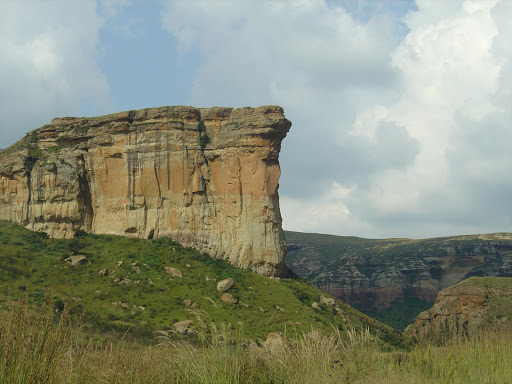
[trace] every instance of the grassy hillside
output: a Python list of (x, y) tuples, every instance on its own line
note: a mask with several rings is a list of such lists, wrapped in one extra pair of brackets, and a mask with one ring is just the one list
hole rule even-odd
[[(196, 329), (202, 324), (226, 325), (240, 332), (244, 338), (264, 339), (269, 332), (295, 333), (300, 334), (314, 329), (329, 333), (335, 328), (345, 332), (349, 325), (358, 329), (369, 326), (373, 334), (379, 333), (381, 339), (394, 344), (400, 343), (400, 334), (338, 301), (335, 308), (321, 303), (316, 309), (312, 307), (313, 302), (319, 302), (322, 292), (301, 278), (277, 279), (267, 278), (246, 270), (241, 270), (221, 260), (214, 260), (189, 248), (184, 248), (168, 239), (143, 240), (118, 236), (90, 235), (81, 232), (73, 239), (48, 239), (44, 233), (31, 232), (19, 226), (0, 221), (0, 306), (5, 306), (9, 296), (13, 299), (26, 295), (34, 306), (41, 305), (46, 294), (57, 312), (62, 310), (67, 302), (74, 317), (82, 316), (86, 331), (103, 334), (128, 332), (128, 336), (138, 337), (149, 340), (154, 338), (154, 331), (168, 330), (176, 322), (188, 319), (193, 320)], [(240, 302), (228, 305), (220, 299), (223, 293), (217, 291), (217, 281), (233, 277), (236, 285), (228, 292)], [(88, 261), (83, 265), (72, 267), (69, 259), (82, 254)], [(166, 267), (177, 268), (183, 277), (174, 277), (166, 272)]]

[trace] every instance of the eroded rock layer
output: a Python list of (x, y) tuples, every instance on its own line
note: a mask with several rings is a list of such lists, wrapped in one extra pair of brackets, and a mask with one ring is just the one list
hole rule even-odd
[(278, 275), (284, 272), (285, 243), (282, 229), (277, 189), (280, 172), (278, 157), (282, 141), (292, 124), (284, 117), (282, 108), (275, 106), (236, 109), (219, 107), (204, 109), (183, 106), (145, 109), (92, 118), (56, 118), (49, 124), (29, 133), (26, 137), (0, 154), (0, 219), (22, 224), (29, 229), (46, 232), (52, 237), (69, 238), (79, 229), (94, 233), (113, 234), (150, 238), (165, 236), (218, 258), (223, 258), (237, 266), (254, 270), (263, 275)]
[(439, 340), (445, 340), (458, 335), (465, 335), (472, 336), (482, 329), (490, 327), (496, 329), (510, 326), (512, 302), (512, 278), (486, 277), (482, 278), (474, 277), (440, 291), (432, 308), (419, 314), (413, 323), (406, 328), (405, 333), (420, 340), (428, 339)]

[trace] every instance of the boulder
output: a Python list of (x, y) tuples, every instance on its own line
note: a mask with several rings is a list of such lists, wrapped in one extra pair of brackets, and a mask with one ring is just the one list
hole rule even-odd
[(192, 301), (189, 299), (184, 299), (186, 300), (182, 300), (184, 301), (182, 302), (184, 306), (189, 307), (192, 305)]
[(76, 267), (89, 263), (87, 258), (83, 255), (73, 255), (75, 256), (70, 256), (70, 263), (71, 267)]
[(175, 268), (171, 267), (165, 267), (165, 269), (166, 273), (167, 273), (174, 277), (182, 278), (182, 274), (181, 271)]
[(263, 347), (272, 354), (279, 353), (286, 351), (290, 347), (290, 343), (279, 333), (275, 332), (272, 332), (268, 334), (266, 339), (263, 343)]
[(229, 304), (235, 304), (239, 301), (238, 300), (234, 298), (231, 294), (227, 293), (225, 293), (221, 298), (222, 301)]
[(186, 335), (192, 333), (193, 331), (193, 321), (191, 320), (184, 320), (173, 324), (172, 329), (177, 333), (182, 335)]
[(323, 304), (324, 304), (330, 307), (334, 307), (335, 305), (335, 300), (333, 298), (329, 298), (323, 295), (321, 295), (320, 298), (320, 303)]
[(231, 278), (229, 278), (218, 282), (217, 286), (217, 290), (220, 292), (226, 292), (233, 287), (234, 283), (234, 280)]

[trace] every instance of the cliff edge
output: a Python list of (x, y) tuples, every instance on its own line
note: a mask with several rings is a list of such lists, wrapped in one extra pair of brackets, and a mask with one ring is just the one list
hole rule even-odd
[(462, 335), (473, 336), (481, 329), (490, 328), (497, 329), (510, 326), (512, 318), (512, 278), (498, 277), (473, 277), (440, 291), (432, 308), (419, 314), (414, 323), (408, 326), (404, 332), (407, 335), (420, 340), (446, 340), (453, 336)]
[(0, 219), (20, 224), (31, 230), (47, 232), (52, 237), (71, 238), (77, 230), (100, 234), (113, 234), (144, 238), (169, 237), (182, 244), (193, 247), (214, 257), (226, 259), (233, 264), (269, 276), (281, 275), (285, 271), (284, 258), (286, 251), (279, 207), (278, 184), (280, 173), (278, 158), (281, 144), (291, 125), (278, 106), (249, 107), (236, 109), (218, 107), (205, 109), (181, 106), (143, 109), (90, 118), (55, 118), (51, 123), (29, 133), (20, 141), (0, 153)]

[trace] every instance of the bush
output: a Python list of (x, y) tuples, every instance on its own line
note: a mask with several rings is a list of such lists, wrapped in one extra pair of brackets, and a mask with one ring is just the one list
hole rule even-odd
[(67, 247), (68, 251), (76, 255), (81, 250), (85, 247), (85, 244), (79, 243), (81, 242), (77, 239), (73, 239), (68, 243)]

